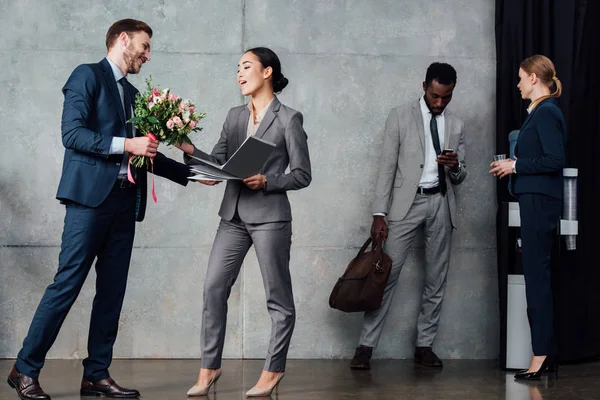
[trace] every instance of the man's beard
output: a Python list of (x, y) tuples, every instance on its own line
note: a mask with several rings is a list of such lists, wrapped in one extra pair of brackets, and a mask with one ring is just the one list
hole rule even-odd
[(125, 50), (123, 57), (125, 62), (127, 66), (127, 74), (138, 74), (141, 68), (141, 63), (139, 68), (137, 64), (142, 54), (135, 51), (131, 45)]
[(427, 99), (425, 96), (425, 101), (428, 108), (433, 115), (439, 115), (444, 111), (445, 107), (445, 106), (439, 108), (435, 108), (431, 107), (431, 106), (427, 100)]

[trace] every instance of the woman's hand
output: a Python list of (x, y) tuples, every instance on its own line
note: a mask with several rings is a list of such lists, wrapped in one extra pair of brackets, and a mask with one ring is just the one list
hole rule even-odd
[(193, 145), (186, 142), (182, 142), (181, 144), (175, 143), (172, 145), (181, 150), (185, 153), (191, 156), (194, 152), (194, 147)]
[(512, 174), (513, 172), (515, 160), (507, 159), (508, 160), (494, 161), (489, 165), (493, 168), (488, 172), (499, 178), (503, 178), (504, 177)]
[(262, 189), (262, 188), (266, 187), (266, 178), (264, 175), (258, 174), (247, 178), (243, 180), (243, 183), (250, 188), (254, 190)]
[(205, 185), (212, 186), (216, 185), (220, 183), (221, 183), (221, 181), (211, 180), (199, 180), (196, 182), (198, 182)]

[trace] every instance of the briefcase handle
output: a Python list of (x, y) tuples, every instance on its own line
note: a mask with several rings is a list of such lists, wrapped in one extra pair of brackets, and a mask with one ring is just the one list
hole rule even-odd
[(379, 260), (380, 262), (383, 258), (383, 240), (378, 240), (374, 242), (373, 241), (371, 237), (369, 237), (364, 244), (357, 255), (356, 258), (360, 257), (365, 251), (369, 245), (373, 242), (372, 246), (371, 251), (376, 251), (376, 252), (379, 256)]

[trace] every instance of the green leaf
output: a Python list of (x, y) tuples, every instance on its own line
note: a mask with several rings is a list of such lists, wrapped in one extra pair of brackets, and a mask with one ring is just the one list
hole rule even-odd
[(148, 119), (149, 122), (154, 124), (158, 124), (159, 122), (157, 118), (153, 116), (149, 116)]

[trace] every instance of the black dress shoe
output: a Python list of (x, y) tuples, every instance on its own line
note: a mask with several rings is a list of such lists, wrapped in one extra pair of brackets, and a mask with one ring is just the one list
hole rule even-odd
[(516, 373), (514, 377), (518, 380), (539, 380), (545, 372), (554, 372), (556, 378), (558, 378), (558, 364), (553, 356), (547, 356), (544, 360), (539, 370), (534, 372), (527, 372), (527, 370), (520, 372)]
[(140, 394), (137, 390), (124, 388), (117, 384), (111, 377), (96, 382), (92, 382), (82, 378), (81, 388), (80, 392), (81, 396), (102, 396), (116, 398), (136, 398), (140, 396)]
[(432, 367), (439, 368), (443, 367), (443, 364), (440, 358), (433, 352), (431, 347), (416, 347), (414, 355), (414, 362), (428, 367)]
[(15, 389), (20, 399), (25, 400), (51, 400), (50, 396), (46, 394), (40, 386), (38, 380), (27, 376), (21, 373), (13, 366), (11, 371), (7, 378), (7, 382), (11, 387)]
[(372, 356), (373, 347), (363, 346), (361, 345), (356, 348), (355, 353), (350, 365), (350, 369), (365, 370), (370, 370), (370, 360)]

